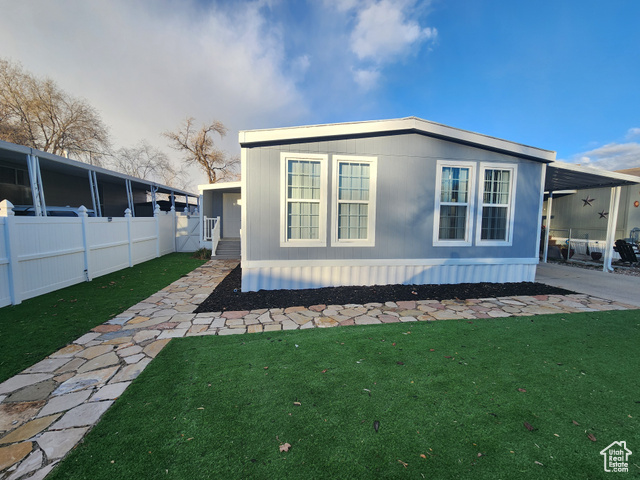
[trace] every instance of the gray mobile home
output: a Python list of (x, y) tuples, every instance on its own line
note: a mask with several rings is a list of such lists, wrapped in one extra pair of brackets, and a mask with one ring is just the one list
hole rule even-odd
[(411, 117), (402, 119), (247, 131), (240, 132), (242, 167), (242, 291), (353, 285), (533, 281), (538, 260), (540, 219), (543, 200), (545, 165), (555, 160), (555, 153)]

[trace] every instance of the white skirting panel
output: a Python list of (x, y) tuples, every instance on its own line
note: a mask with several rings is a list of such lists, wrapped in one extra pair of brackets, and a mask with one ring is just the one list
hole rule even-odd
[(520, 282), (534, 282), (537, 262), (527, 259), (521, 263), (488, 263), (417, 265), (346, 265), (288, 266), (254, 266), (242, 265), (242, 291), (317, 288), (335, 286), (375, 285), (394, 284), (447, 284), (488, 282), (493, 283)]

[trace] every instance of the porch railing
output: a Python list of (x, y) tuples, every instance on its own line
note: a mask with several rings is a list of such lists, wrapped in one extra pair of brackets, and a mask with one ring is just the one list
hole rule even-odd
[(204, 241), (212, 241), (212, 255), (215, 255), (215, 252), (220, 239), (220, 217), (209, 218), (205, 216), (203, 223), (204, 232), (203, 237)]

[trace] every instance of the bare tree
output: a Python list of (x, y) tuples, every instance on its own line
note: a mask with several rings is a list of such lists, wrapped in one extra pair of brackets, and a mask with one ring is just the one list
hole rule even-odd
[(122, 148), (116, 151), (109, 164), (110, 167), (125, 174), (139, 178), (157, 182), (166, 185), (181, 189), (185, 189), (187, 182), (187, 175), (183, 168), (177, 169), (172, 163), (167, 155), (162, 151), (143, 140), (136, 145), (130, 148)]
[(74, 97), (61, 90), (55, 82), (48, 78), (41, 79), (23, 70), (21, 65), (0, 58), (0, 139), (20, 144), (58, 155), (72, 154), (76, 158), (93, 163), (99, 163), (102, 156), (109, 148), (109, 133), (98, 112), (86, 100)]
[(184, 153), (186, 165), (196, 164), (204, 170), (208, 177), (209, 183), (214, 183), (224, 180), (238, 178), (237, 168), (240, 163), (239, 157), (229, 157), (228, 153), (215, 146), (212, 136), (217, 133), (222, 139), (228, 131), (222, 122), (214, 121), (209, 125), (203, 125), (198, 131), (194, 126), (195, 118), (188, 117), (177, 131), (162, 133), (165, 137), (169, 139), (171, 148)]

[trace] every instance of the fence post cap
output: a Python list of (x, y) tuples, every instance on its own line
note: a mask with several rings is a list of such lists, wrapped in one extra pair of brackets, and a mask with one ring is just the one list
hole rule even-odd
[(160, 206), (156, 204), (154, 211), (154, 216), (155, 216), (159, 215), (161, 211)]
[(172, 205), (170, 209), (171, 214), (172, 213), (175, 213), (176, 210), (174, 205)]
[(82, 217), (86, 217), (88, 216), (87, 209), (84, 205), (82, 205), (78, 208), (79, 216)]
[(9, 200), (5, 199), (0, 202), (0, 217), (12, 216), (16, 215), (15, 214), (14, 210), (13, 212), (14, 206)]
[(128, 218), (132, 216), (132, 212), (131, 211), (129, 208), (127, 208), (124, 213), (125, 213), (125, 217)]

